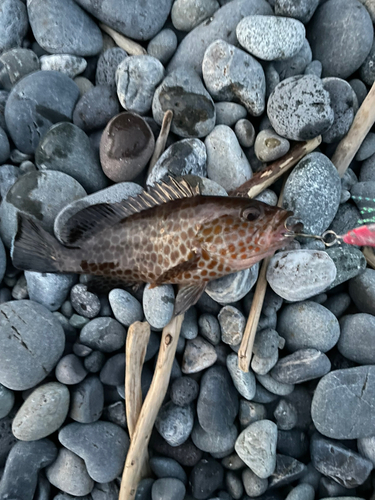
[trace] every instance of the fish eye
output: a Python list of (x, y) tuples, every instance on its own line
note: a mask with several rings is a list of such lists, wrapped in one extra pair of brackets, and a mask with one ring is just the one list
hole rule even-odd
[(250, 207), (243, 210), (242, 215), (242, 217), (248, 221), (254, 221), (259, 218), (260, 214), (260, 210), (258, 208), (252, 207)]

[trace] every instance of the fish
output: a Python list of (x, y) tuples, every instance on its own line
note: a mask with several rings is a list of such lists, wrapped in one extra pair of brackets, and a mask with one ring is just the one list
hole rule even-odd
[(32, 218), (20, 212), (18, 216), (18, 228), (13, 243), (11, 253), (13, 264), (17, 269), (51, 273), (73, 273), (94, 275), (105, 282), (109, 288), (147, 283), (152, 287), (164, 284), (179, 285), (175, 303), (174, 315), (182, 314), (199, 300), (209, 281), (248, 268), (287, 244), (299, 224), (286, 225), (293, 212), (254, 200), (236, 197), (205, 196), (200, 194), (199, 187), (183, 178), (168, 177), (142, 193), (118, 203), (103, 203), (87, 207), (71, 217), (60, 233), (59, 240), (45, 230)]

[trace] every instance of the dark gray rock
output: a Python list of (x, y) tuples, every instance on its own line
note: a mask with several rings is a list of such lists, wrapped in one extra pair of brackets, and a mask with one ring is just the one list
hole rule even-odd
[(215, 431), (211, 431), (207, 432), (196, 422), (191, 435), (193, 443), (201, 450), (205, 452), (210, 453), (216, 458), (220, 458), (226, 456), (234, 450), (234, 446), (238, 433), (235, 425), (229, 426), (224, 433)]
[(0, 164), (4, 164), (9, 157), (10, 153), (10, 147), (8, 138), (4, 130), (0, 127)]
[(158, 434), (152, 435), (151, 444), (151, 448), (159, 454), (174, 459), (183, 466), (188, 467), (192, 467), (197, 464), (202, 457), (203, 453), (194, 445), (190, 439), (181, 445), (177, 447), (172, 447)]
[(367, 159), (375, 153), (375, 133), (371, 132), (369, 132), (362, 143), (355, 157), (356, 161), (363, 161)]
[(194, 498), (198, 500), (203, 499), (210, 498), (214, 491), (218, 489), (222, 484), (224, 477), (224, 471), (222, 465), (212, 458), (206, 458), (197, 463), (191, 472), (189, 480)]
[(5, 303), (0, 306), (0, 381), (5, 387), (15, 390), (23, 390), (31, 388), (43, 380), (54, 367), (64, 350), (65, 338), (63, 330), (57, 319), (43, 306), (28, 300), (19, 300)]
[(164, 65), (168, 62), (175, 52), (178, 44), (177, 36), (173, 30), (167, 28), (162, 30), (152, 39), (150, 41), (147, 47), (147, 53), (151, 56), (155, 57)]
[(71, 121), (74, 107), (79, 96), (79, 90), (76, 84), (65, 74), (53, 71), (37, 71), (26, 76), (13, 87), (6, 104), (5, 111), (6, 125), (12, 139), (18, 149), (24, 153), (33, 154), (40, 139), (54, 123), (64, 121)]
[(30, 299), (43, 305), (51, 311), (55, 311), (60, 308), (67, 297), (71, 287), (76, 283), (76, 275), (72, 274), (39, 273), (39, 272), (26, 271), (25, 275), (29, 297)]
[(303, 463), (291, 457), (281, 454), (277, 454), (276, 459), (276, 467), (274, 472), (269, 478), (269, 488), (278, 488), (288, 484), (292, 483), (301, 477), (305, 473), (306, 467)]
[(285, 396), (293, 392), (295, 386), (291, 384), (282, 383), (277, 381), (268, 373), (266, 375), (262, 375), (256, 374), (257, 381), (266, 389), (273, 394), (281, 396)]
[(360, 75), (363, 82), (370, 86), (374, 83), (375, 79), (375, 72), (374, 68), (375, 56), (375, 42), (374, 42), (370, 51), (368, 55), (361, 66), (360, 71)]
[(117, 401), (105, 407), (102, 414), (102, 420), (108, 421), (113, 423), (125, 429), (126, 429), (127, 424), (125, 407), (125, 403), (122, 401)]
[(371, 314), (375, 316), (375, 270), (367, 268), (364, 273), (350, 280), (349, 285), (349, 292), (350, 296), (354, 303), (356, 305), (360, 312)]
[(301, 431), (301, 430), (297, 428), (290, 430), (278, 430), (278, 434), (277, 449), (279, 453), (298, 459), (303, 459), (309, 451), (309, 440), (305, 432)]
[(112, 318), (108, 317), (100, 317), (92, 320), (82, 328), (79, 339), (81, 343), (94, 349), (97, 349), (102, 352), (112, 352), (121, 348), (125, 344), (126, 330), (119, 322)]
[(169, 109), (173, 110), (174, 116), (171, 126), (171, 131), (181, 137), (203, 137), (211, 132), (215, 124), (215, 107), (212, 98), (205, 88), (198, 74), (192, 69), (188, 67), (180, 67), (170, 73), (162, 82), (156, 90), (153, 98), (152, 107), (153, 117), (158, 124), (161, 124), (165, 112)]
[(279, 382), (289, 384), (297, 384), (321, 377), (329, 372), (331, 368), (331, 364), (329, 358), (323, 353), (315, 349), (300, 349), (293, 353), (280, 359), (271, 371), (271, 376)]
[(78, 384), (80, 382), (86, 377), (87, 373), (80, 358), (74, 354), (68, 354), (62, 357), (56, 366), (55, 373), (57, 380), (63, 384), (70, 385)]
[(365, 272), (366, 266), (366, 261), (362, 252), (357, 248), (350, 246), (345, 246), (341, 247), (328, 248), (327, 253), (334, 263), (337, 270), (336, 279), (329, 285), (328, 290), (348, 280)]
[[(207, 49), (204, 56), (202, 66), (203, 78), (208, 91), (214, 99), (221, 101), (239, 101), (248, 111), (252, 116), (258, 116), (263, 113), (265, 106), (265, 101), (266, 83), (263, 68), (257, 60), (247, 53), (228, 43), (223, 40), (216, 40)], [(248, 68), (246, 72), (240, 69), (244, 67)]]
[(149, 478), (145, 478), (140, 481), (138, 485), (135, 497), (135, 500), (152, 500), (151, 496), (152, 486), (154, 482), (154, 479)]
[(187, 440), (192, 430), (194, 422), (194, 415), (192, 407), (190, 405), (182, 406), (178, 406), (173, 403), (173, 401), (171, 401), (161, 407), (156, 420), (155, 425), (160, 435), (164, 438), (166, 442), (172, 446), (179, 446)]
[(355, 206), (350, 203), (345, 203), (340, 205), (335, 216), (329, 228), (330, 229), (336, 232), (336, 234), (344, 234), (350, 230), (361, 225), (360, 220), (360, 214), (359, 210)]
[(267, 411), (265, 406), (261, 404), (251, 401), (247, 401), (241, 398), (240, 402), (239, 415), (239, 419), (242, 429), (245, 428), (252, 423), (260, 420), (264, 420), (267, 415)]
[(31, 442), (17, 442), (9, 453), (0, 484), (0, 496), (3, 498), (21, 498), (27, 500), (32, 500), (37, 486), (39, 471), (53, 462), (56, 458), (57, 452), (56, 447), (50, 440), (45, 439)]
[(252, 400), (255, 394), (256, 390), (256, 382), (255, 377), (252, 371), (244, 372), (239, 368), (238, 363), (239, 362), (237, 354), (233, 353), (229, 354), (226, 360), (226, 364), (234, 385), (241, 396), (248, 400)]
[(1, 198), (5, 198), (6, 195), (9, 190), (16, 182), (20, 175), (20, 171), (18, 167), (9, 164), (5, 164), (0, 166), (0, 194)]
[(309, 74), (317, 76), (319, 78), (321, 77), (322, 71), (322, 65), (320, 61), (316, 60), (315, 60), (308, 64), (304, 72), (305, 75), (309, 75)]
[(175, 478), (162, 478), (155, 481), (152, 486), (152, 500), (184, 500), (186, 490), (184, 485), (179, 479)]
[(170, 12), (172, 0), (162, 0), (156, 4), (151, 0), (147, 0), (141, 5), (128, 0), (123, 0), (115, 2), (111, 1), (104, 3), (98, 3), (93, 0), (77, 0), (77, 3), (99, 20), (104, 23), (130, 38), (138, 40), (148, 40), (158, 33), (163, 26)]
[(171, 13), (171, 18), (173, 25), (177, 30), (186, 31), (190, 31), (203, 21), (211, 17), (220, 6), (217, 0), (201, 0), (197, 2), (191, 2), (184, 0), (177, 0), (173, 5)]
[(202, 377), (200, 387), (200, 392), (197, 403), (197, 413), (199, 422), (202, 428), (207, 432), (215, 432), (224, 433), (227, 428), (232, 425), (237, 414), (238, 410), (238, 396), (227, 371), (224, 367), (216, 366), (207, 370)]
[(198, 334), (198, 329), (197, 312), (196, 307), (192, 306), (185, 312), (183, 323), (182, 321), (180, 336), (187, 340), (196, 338)]
[(116, 71), (119, 64), (127, 57), (127, 53), (122, 48), (118, 47), (114, 47), (108, 49), (101, 53), (98, 60), (96, 69), (95, 82), (98, 86), (102, 85), (106, 85), (114, 89), (116, 88)]
[(68, 0), (62, 4), (57, 0), (34, 0), (27, 3), (30, 24), (35, 38), (39, 45), (49, 53), (66, 54), (72, 54), (80, 56), (92, 56), (98, 54), (102, 48), (103, 42), (101, 33), (96, 23), (72, 0)]
[(260, 478), (250, 469), (246, 468), (242, 473), (242, 479), (246, 494), (252, 497), (258, 497), (264, 493), (265, 493), (268, 487), (268, 480)]
[(348, 0), (344, 6), (340, 0), (330, 0), (319, 7), (316, 11), (309, 26), (308, 35), (314, 58), (320, 60), (323, 66), (323, 77), (332, 76), (342, 78), (346, 78), (356, 71), (362, 64), (370, 51), (373, 40), (373, 28), (371, 19), (365, 7), (356, 0)]
[(312, 139), (318, 135), (323, 133), (330, 128), (334, 120), (334, 112), (330, 104), (330, 99), (329, 94), (324, 88), (321, 80), (314, 75), (299, 75), (288, 78), (277, 85), (275, 89), (269, 98), (267, 106), (267, 114), (272, 126), (278, 134), (289, 139), (300, 141)]
[(91, 496), (92, 500), (118, 500), (119, 489), (115, 481), (112, 482), (96, 484), (91, 492)]
[(217, 319), (214, 315), (207, 313), (203, 313), (199, 318), (198, 322), (200, 335), (206, 339), (212, 344), (215, 345), (219, 344), (221, 337), (221, 332), (220, 325)]
[(0, 238), (0, 284), (3, 279), (6, 269), (7, 260), (4, 246)]
[(320, 472), (326, 476), (330, 477), (343, 486), (347, 488), (354, 488), (364, 483), (369, 475), (373, 467), (372, 462), (364, 457), (339, 443), (335, 441), (325, 439), (317, 434), (313, 436), (311, 443), (311, 456), (314, 467)]
[(334, 295), (329, 297), (324, 303), (324, 307), (328, 309), (339, 319), (345, 312), (351, 303), (350, 297), (348, 293), (342, 292), (344, 293), (338, 293)]
[(338, 320), (330, 311), (320, 304), (310, 301), (306, 301), (301, 303), (287, 305), (279, 314), (278, 329), (279, 334), (285, 338), (287, 348), (293, 352), (299, 349), (312, 348), (325, 352), (331, 349), (338, 341), (340, 334), (340, 330)]
[(306, 156), (299, 162), (289, 177), (285, 185), (283, 207), (293, 211), (295, 216), (299, 218), (303, 223), (305, 232), (315, 234), (320, 234), (331, 224), (339, 206), (341, 194), (341, 183), (337, 170), (329, 159), (324, 155), (320, 153), (311, 153)]
[(314, 423), (318, 431), (325, 436), (336, 439), (353, 439), (371, 436), (375, 434), (375, 423), (372, 417), (372, 408), (375, 403), (375, 367), (370, 365), (333, 371), (322, 378), (318, 384), (313, 397), (311, 412)]
[(105, 362), (105, 356), (102, 352), (98, 351), (94, 351), (86, 357), (84, 359), (84, 366), (87, 371), (91, 373), (98, 373), (102, 368)]
[(179, 479), (182, 483), (186, 485), (187, 481), (187, 477), (185, 471), (178, 462), (170, 458), (162, 457), (158, 457), (154, 456), (149, 460), (150, 468), (158, 478), (174, 478)]
[(199, 389), (199, 384), (193, 379), (190, 377), (185, 376), (175, 379), (171, 385), (170, 392), (170, 397), (174, 404), (182, 407), (188, 405), (194, 401), (198, 397)]
[(12, 448), (17, 441), (12, 432), (12, 425), (13, 419), (16, 413), (16, 409), (13, 409), (7, 416), (0, 419), (0, 464), (2, 468), (3, 468), (9, 453)]
[(1, 0), (0, 5), (0, 53), (21, 45), (28, 29), (28, 18), (25, 4), (19, 0)]
[(274, 6), (276, 15), (281, 16), (291, 17), (297, 19), (305, 24), (310, 20), (319, 4), (319, 0), (301, 0), (297, 1), (289, 0), (276, 0)]
[(100, 373), (100, 379), (103, 384), (114, 386), (124, 385), (125, 379), (125, 353), (120, 353), (113, 356), (107, 360), (102, 369)]
[(289, 403), (284, 399), (280, 399), (280, 400), (275, 409), (273, 413), (277, 423), (278, 429), (288, 431), (292, 429), (296, 426), (297, 422), (297, 414), (296, 410), (293, 405)]
[(84, 460), (89, 474), (94, 480), (100, 483), (104, 483), (114, 480), (122, 471), (125, 459), (129, 446), (129, 438), (127, 434), (121, 427), (109, 422), (100, 421), (84, 425), (77, 423), (70, 424), (61, 429), (58, 436), (60, 442), (67, 448)]
[(357, 97), (359, 107), (362, 104), (367, 94), (367, 89), (366, 85), (362, 82), (362, 80), (356, 78), (349, 81), (349, 82), (353, 89)]
[(24, 441), (36, 441), (51, 434), (60, 428), (67, 416), (69, 408), (70, 398), (69, 390), (65, 385), (53, 382), (42, 385), (35, 389), (28, 397), (18, 411), (12, 423), (12, 432), (17, 439)]
[(304, 74), (305, 70), (308, 65), (312, 60), (312, 54), (310, 46), (306, 38), (305, 38), (302, 46), (300, 50), (292, 57), (285, 60), (279, 61), (273, 61), (272, 64), (279, 76), (279, 81), (280, 81), (293, 76)]
[(101, 416), (104, 404), (104, 390), (102, 384), (97, 376), (90, 376), (71, 389), (71, 403), (69, 415), (74, 421), (86, 424), (87, 423), (91, 423), (97, 421)]
[(360, 313), (347, 316), (344, 317), (341, 322), (341, 335), (337, 346), (340, 353), (345, 357), (360, 364), (375, 364), (375, 353), (369, 346), (374, 345), (375, 339), (375, 317), (370, 314)]
[(15, 399), (14, 392), (10, 390), (1, 384), (0, 385), (0, 420), (7, 416), (11, 411), (13, 407)]
[(246, 119), (241, 119), (236, 122), (234, 129), (237, 138), (239, 142), (241, 147), (251, 147), (254, 145), (255, 135), (255, 131), (254, 127), (250, 121)]
[(76, 105), (73, 114), (73, 123), (86, 132), (90, 132), (94, 130), (104, 128), (112, 117), (116, 115), (120, 112), (120, 106), (114, 89), (107, 85), (97, 85), (88, 90), (79, 100)]

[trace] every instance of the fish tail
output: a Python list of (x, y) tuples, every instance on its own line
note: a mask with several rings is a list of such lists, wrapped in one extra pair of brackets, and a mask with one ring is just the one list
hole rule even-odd
[(41, 272), (61, 272), (59, 262), (62, 252), (67, 250), (58, 241), (31, 218), (19, 213), (18, 216), (18, 229), (13, 242), (11, 253), (13, 264), (17, 269)]

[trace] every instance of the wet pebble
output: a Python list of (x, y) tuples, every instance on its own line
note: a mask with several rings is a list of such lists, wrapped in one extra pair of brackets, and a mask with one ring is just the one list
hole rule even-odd
[(81, 343), (94, 349), (97, 349), (102, 352), (113, 352), (120, 348), (125, 344), (126, 332), (125, 328), (120, 323), (114, 319), (109, 317), (100, 317), (92, 320), (82, 328), (79, 339)]
[(74, 421), (86, 424), (96, 421), (100, 418), (103, 410), (104, 400), (104, 391), (103, 386), (98, 377), (91, 375), (71, 389), (71, 404), (69, 413), (69, 417), (73, 419)]
[(7, 388), (1, 384), (0, 385), (0, 420), (7, 416), (11, 411), (13, 407), (15, 399), (14, 392)]
[(153, 329), (161, 330), (163, 328), (169, 323), (172, 317), (174, 308), (174, 291), (172, 285), (162, 285), (151, 289), (149, 284), (144, 288), (143, 301), (143, 309), (145, 317)]
[[(223, 40), (216, 40), (207, 49), (204, 56), (202, 66), (203, 79), (208, 90), (211, 96), (217, 100), (224, 101), (238, 100), (248, 111), (252, 116), (258, 116), (263, 113), (265, 106), (265, 101), (266, 83), (263, 69), (259, 62), (250, 55), (234, 46), (227, 43)], [(248, 68), (247, 73), (241, 70), (244, 66)]]
[(181, 406), (177, 405), (170, 401), (160, 409), (155, 424), (156, 428), (165, 441), (172, 446), (179, 446), (187, 440), (191, 433), (194, 422), (194, 415), (192, 407), (189, 405)]
[(12, 432), (17, 439), (24, 441), (36, 441), (49, 435), (58, 430), (65, 420), (69, 410), (70, 396), (68, 388), (64, 385), (56, 382), (51, 382), (40, 386), (31, 393), (18, 411), (12, 423)]
[(231, 126), (235, 125), (238, 120), (244, 119), (247, 115), (246, 108), (239, 104), (232, 102), (215, 102), (216, 118), (215, 125), (224, 125)]
[(258, 497), (265, 493), (268, 487), (268, 479), (263, 479), (257, 476), (251, 469), (247, 468), (242, 473), (242, 478), (243, 484), (246, 494), (250, 497)]
[(289, 384), (296, 384), (308, 381), (313, 379), (322, 377), (330, 371), (331, 365), (329, 358), (323, 353), (315, 349), (300, 349), (291, 354), (280, 359), (271, 372), (272, 377), (279, 382)]
[(259, 356), (254, 354), (251, 361), (251, 367), (254, 372), (260, 375), (266, 375), (276, 364), (279, 358), (278, 350), (270, 357), (265, 357)]
[(256, 378), (259, 383), (268, 391), (273, 394), (281, 396), (285, 396), (291, 394), (295, 388), (293, 384), (284, 383), (280, 382), (273, 378), (270, 374), (262, 375), (256, 374)]
[(29, 297), (30, 299), (43, 305), (51, 311), (55, 311), (59, 309), (67, 297), (71, 288), (76, 283), (76, 275), (70, 274), (38, 273), (40, 272), (26, 271), (25, 275)]
[(224, 306), (221, 310), (218, 316), (218, 320), (220, 325), (221, 331), (221, 338), (223, 342), (232, 346), (236, 346), (240, 344), (242, 338), (246, 323), (246, 319), (239, 309), (235, 307), (231, 306)]
[(147, 53), (151, 56), (157, 59), (164, 65), (168, 62), (176, 50), (178, 43), (177, 37), (175, 33), (172, 29), (167, 28), (162, 30), (152, 39), (150, 41), (147, 47)]
[(272, 289), (280, 296), (289, 301), (300, 301), (314, 296), (325, 290), (334, 282), (337, 272), (335, 263), (325, 251), (303, 250), (289, 251), (279, 252), (271, 258), (270, 263), (267, 269), (267, 280)]
[(129, 438), (126, 432), (120, 427), (110, 422), (99, 421), (84, 425), (77, 423), (68, 424), (60, 430), (58, 437), (62, 445), (84, 460), (89, 475), (95, 482), (104, 483), (114, 480), (122, 471), (125, 459), (129, 446)]
[(132, 56), (124, 58), (117, 68), (116, 73), (116, 85), (118, 98), (123, 108), (129, 111), (141, 114), (147, 113), (151, 108), (152, 101), (155, 90), (162, 80), (164, 76), (164, 67), (158, 59), (149, 55), (141, 55), (139, 56)]
[(293, 352), (300, 349), (313, 348), (325, 352), (329, 351), (338, 341), (340, 334), (340, 328), (337, 318), (326, 308), (322, 305), (311, 301), (307, 301), (299, 303), (287, 305), (281, 312), (278, 319), (278, 333), (286, 339), (286, 347)]
[(357, 276), (349, 281), (349, 293), (352, 300), (359, 310), (361, 312), (371, 314), (375, 316), (375, 270), (367, 268), (364, 273)]
[(194, 498), (201, 499), (210, 498), (213, 493), (221, 486), (224, 478), (224, 470), (220, 463), (212, 458), (207, 458), (199, 461), (194, 467), (191, 472), (189, 480)]
[(368, 347), (374, 345), (375, 329), (375, 319), (374, 315), (363, 313), (349, 315), (344, 317), (340, 323), (341, 329), (341, 335), (337, 346), (340, 353), (346, 358), (356, 362), (357, 363), (366, 365), (375, 364), (375, 353)]
[(128, 55), (125, 50), (119, 47), (114, 47), (106, 50), (100, 54), (97, 64), (95, 78), (95, 82), (97, 86), (106, 85), (114, 89), (116, 88), (116, 71), (118, 66)]
[(238, 357), (235, 353), (231, 353), (227, 358), (226, 362), (229, 373), (232, 379), (234, 385), (237, 390), (241, 396), (248, 400), (252, 400), (255, 394), (256, 388), (256, 382), (254, 374), (250, 371), (244, 372), (239, 368), (238, 363)]
[(186, 406), (190, 404), (198, 397), (199, 389), (199, 384), (195, 380), (190, 377), (186, 376), (181, 377), (177, 378), (172, 382), (170, 390), (170, 395), (172, 402), (176, 405), (181, 407)]
[(273, 414), (277, 423), (278, 430), (283, 430), (287, 431), (293, 429), (296, 425), (298, 421), (298, 417), (297, 412), (293, 405), (289, 403), (284, 399), (280, 399), (275, 409)]
[[(5, 303), (0, 306), (0, 383), (9, 389), (18, 390), (30, 389), (43, 380), (56, 364), (64, 351), (65, 338), (63, 330), (57, 319), (43, 306), (28, 300), (19, 300)], [(25, 343), (29, 348), (24, 348)]]
[(264, 162), (268, 162), (276, 160), (281, 157), (289, 151), (290, 145), (289, 141), (275, 133), (272, 129), (267, 129), (259, 132), (256, 138), (254, 146), (254, 150), (257, 157), (260, 161)]
[(296, 19), (283, 17), (267, 16), (258, 16), (247, 16), (237, 25), (236, 34), (240, 45), (256, 57), (267, 61), (288, 59), (294, 56), (302, 47), (305, 37), (305, 29), (302, 23)]
[(125, 353), (118, 353), (108, 359), (104, 365), (100, 373), (100, 379), (102, 383), (107, 385), (116, 386), (124, 385), (125, 379)]
[(120, 109), (119, 103), (114, 89), (107, 85), (97, 85), (88, 90), (83, 96), (81, 96), (75, 107), (73, 114), (73, 123), (86, 132), (88, 132), (105, 127), (110, 119), (119, 113)]
[(164, 478), (158, 479), (153, 483), (152, 488), (152, 500), (184, 500), (186, 490), (184, 485), (178, 478), (169, 478)]
[(84, 367), (81, 359), (74, 354), (68, 354), (61, 358), (56, 367), (55, 373), (57, 380), (63, 384), (69, 385), (73, 385), (78, 383), (82, 381), (86, 376), (87, 372)]
[(251, 268), (240, 271), (209, 282), (206, 289), (206, 293), (213, 299), (220, 304), (227, 304), (236, 302), (242, 299), (253, 287), (257, 281), (259, 269), (259, 265), (255, 264)]
[(98, 351), (94, 351), (86, 357), (84, 359), (84, 366), (86, 370), (90, 373), (98, 373), (102, 368), (105, 362), (105, 356), (102, 352)]

